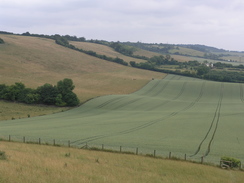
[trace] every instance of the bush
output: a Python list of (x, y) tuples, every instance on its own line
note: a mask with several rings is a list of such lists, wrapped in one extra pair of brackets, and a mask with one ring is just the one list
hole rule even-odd
[(238, 159), (230, 157), (221, 157), (221, 161), (224, 161), (224, 164), (232, 168), (239, 168), (241, 164), (241, 161)]
[(72, 91), (75, 87), (72, 80), (67, 78), (63, 80), (58, 82), (57, 86), (53, 85), (47, 83), (42, 86), (38, 87), (37, 89), (25, 88), (25, 85), (22, 83), (16, 83), (13, 85), (9, 86), (3, 85), (5, 84), (0, 84), (0, 99), (2, 99), (17, 102), (21, 102), (29, 104), (44, 104), (48, 105), (65, 106), (75, 106), (79, 105), (79, 100), (76, 94)]
[(6, 155), (4, 151), (0, 151), (0, 160), (6, 160), (7, 159)]
[(3, 44), (4, 42), (4, 40), (0, 38), (0, 44)]

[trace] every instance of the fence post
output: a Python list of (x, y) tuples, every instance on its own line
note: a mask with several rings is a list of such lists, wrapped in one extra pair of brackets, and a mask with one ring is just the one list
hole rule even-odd
[(104, 144), (102, 144), (102, 150), (104, 150)]
[(25, 135), (23, 138), (23, 143), (25, 143)]
[(120, 152), (122, 152), (122, 146), (120, 146)]
[(156, 155), (156, 150), (154, 150), (154, 158)]
[(41, 139), (39, 137), (39, 144), (41, 144)]
[(138, 155), (138, 146), (136, 149), (136, 155)]
[(11, 135), (9, 135), (9, 141), (11, 141)]
[(171, 152), (169, 152), (169, 159), (171, 159)]
[(68, 142), (68, 147), (70, 147), (70, 139)]
[(53, 146), (57, 145), (55, 143), (55, 138), (53, 141)]
[(186, 162), (186, 153), (184, 158), (185, 160)]
[(203, 164), (204, 158), (202, 155), (201, 160), (201, 164)]

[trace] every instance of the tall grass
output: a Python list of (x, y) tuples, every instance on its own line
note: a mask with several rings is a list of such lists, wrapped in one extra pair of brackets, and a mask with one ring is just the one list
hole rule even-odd
[(170, 183), (174, 182), (183, 183), (187, 182), (192, 183), (198, 182), (199, 183), (227, 183), (235, 180), (236, 183), (241, 183), (244, 178), (244, 173), (237, 171), (227, 171), (214, 167), (189, 163), (185, 162), (164, 160), (124, 154), (117, 154), (106, 152), (101, 152), (59, 147), (43, 146), (32, 144), (20, 144), (18, 143), (0, 142), (0, 149), (4, 149), (8, 158), (7, 161), (0, 161), (0, 182), (6, 183), (25, 182), (34, 182), (38, 183), (47, 182), (59, 183), (70, 182), (90, 182), (94, 183), (109, 182), (161, 182)]

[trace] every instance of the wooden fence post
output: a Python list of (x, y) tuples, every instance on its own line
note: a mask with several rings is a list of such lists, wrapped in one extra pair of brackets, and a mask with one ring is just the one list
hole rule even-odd
[(104, 150), (104, 144), (102, 144), (102, 150)]
[(39, 144), (41, 144), (41, 138), (39, 138)]
[(171, 159), (171, 152), (169, 152), (169, 159)]
[(136, 149), (136, 155), (138, 155), (138, 146)]
[(154, 150), (154, 158), (156, 155), (156, 150)]
[(23, 143), (25, 143), (25, 135), (23, 138)]
[(201, 159), (201, 163), (202, 165), (204, 161), (204, 157), (202, 155)]
[(53, 139), (53, 146), (57, 145), (55, 143), (55, 139)]
[(68, 147), (70, 147), (70, 139), (68, 142)]
[(186, 162), (186, 153), (184, 159)]
[(11, 141), (11, 135), (9, 135), (9, 141)]
[(120, 146), (120, 152), (122, 152), (122, 146)]

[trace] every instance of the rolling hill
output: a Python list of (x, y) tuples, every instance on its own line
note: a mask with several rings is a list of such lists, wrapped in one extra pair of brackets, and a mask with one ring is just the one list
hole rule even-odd
[[(73, 80), (76, 87), (74, 91), (78, 96), (82, 102), (94, 97), (103, 95), (114, 94), (123, 94), (130, 93), (137, 90), (147, 83), (152, 78), (163, 78), (165, 74), (141, 70), (123, 66), (90, 56), (86, 54), (66, 48), (56, 44), (54, 40), (43, 38), (1, 34), (0, 36), (6, 43), (0, 45), (0, 64), (1, 62), (0, 71), (0, 83), (5, 84), (12, 84), (16, 82), (23, 82), (28, 87), (35, 88), (46, 83), (55, 84), (64, 78), (69, 78)], [(120, 56), (119, 52), (117, 55)]]
[(161, 80), (153, 80), (140, 90), (129, 95), (108, 95), (91, 100), (78, 108), (61, 113), (34, 118), (22, 119), (15, 121), (4, 121), (0, 122), (0, 133), (3, 138), (8, 139), (8, 135), (13, 135), (17, 139), (22, 139), (24, 135), (30, 140), (36, 141), (40, 136), (44, 141), (51, 143), (53, 139), (61, 140), (65, 142), (69, 140), (73, 146), (81, 147), (88, 143), (92, 146), (100, 146), (103, 144), (112, 148), (117, 148), (120, 146), (131, 149), (139, 148), (144, 155), (157, 149), (158, 154), (167, 154), (171, 152), (176, 156), (182, 157), (186, 153), (188, 159), (200, 161), (201, 157), (204, 156), (206, 161), (214, 163), (218, 163), (222, 155), (238, 158), (244, 161), (243, 150), (244, 136), (242, 132), (243, 122), (243, 84), (213, 82), (197, 79), (173, 75), (169, 75)]
[[(153, 150), (157, 150), (157, 155), (166, 157), (170, 151), (176, 157), (183, 157), (186, 153), (188, 160), (199, 160), (202, 156), (206, 155), (205, 161), (217, 163), (222, 155), (230, 156), (244, 160), (243, 153), (243, 143), (244, 137), (242, 132), (243, 126), (243, 84), (222, 83), (178, 76), (159, 73), (127, 67), (90, 56), (86, 54), (57, 45), (54, 40), (28, 36), (10, 35), (0, 34), (5, 43), (0, 45), (0, 83), (11, 84), (22, 81), (27, 87), (35, 88), (46, 83), (54, 84), (65, 77), (72, 79), (76, 87), (74, 91), (82, 102), (89, 101), (77, 108), (65, 112), (66, 108), (28, 105), (0, 101), (0, 138), (8, 139), (10, 134), (13, 140), (22, 141), (24, 136), (26, 141), (37, 141), (41, 138), (42, 142), (53, 143), (53, 138), (62, 144), (70, 140), (71, 146), (82, 147), (87, 143), (91, 146), (99, 147), (103, 144), (108, 148), (118, 150), (120, 146), (127, 151), (135, 151), (135, 148), (139, 148), (139, 153), (146, 154), (152, 154)], [(169, 162), (155, 159), (143, 158), (127, 155), (115, 155), (108, 153), (84, 152), (80, 150), (52, 147), (1, 142), (0, 147), (9, 157), (8, 161), (1, 161), (0, 176), (0, 182), (15, 182), (19, 180), (26, 182), (41, 182), (50, 180), (60, 182), (80, 180), (96, 182), (123, 181), (132, 182), (155, 181), (173, 182), (242, 182), (243, 178), (242, 172), (229, 171), (228, 173), (219, 169), (212, 167), (190, 164), (185, 162)], [(107, 46), (90, 43), (72, 42), (76, 47), (91, 49), (99, 53), (114, 57), (121, 57), (128, 62), (136, 59), (119, 54)], [(137, 48), (136, 54), (144, 56), (152, 56), (161, 54)], [(183, 47), (178, 49), (183, 53), (191, 53), (193, 58), (202, 53)], [(43, 115), (38, 117), (10, 120), (14, 113), (16, 119), (23, 117)], [(184, 61), (188, 61), (189, 56), (175, 55)], [(90, 173), (84, 173), (84, 164)], [(116, 179), (118, 172), (122, 173), (120, 178)], [(65, 111), (60, 113), (52, 114), (59, 111)], [(139, 58), (136, 62), (143, 62)], [(143, 181), (141, 175), (145, 175)]]

